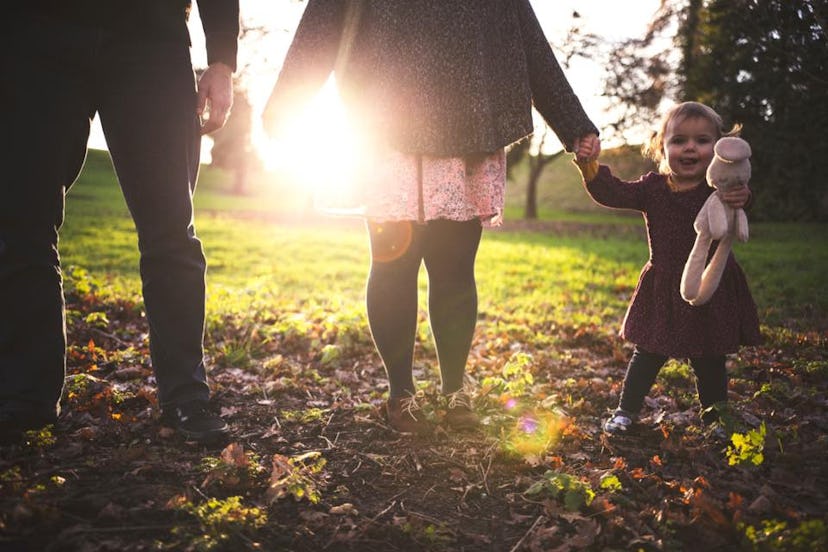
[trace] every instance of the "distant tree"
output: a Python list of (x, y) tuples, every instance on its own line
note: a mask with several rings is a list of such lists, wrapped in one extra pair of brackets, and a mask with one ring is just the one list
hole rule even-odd
[(524, 139), (513, 144), (508, 147), (506, 152), (507, 174), (508, 178), (514, 178), (514, 168), (528, 155), (531, 143), (530, 139)]
[(682, 59), (681, 53), (682, 41), (681, 34), (676, 34), (676, 29), (683, 26), (682, 21), (693, 22), (692, 11), (702, 0), (663, 0), (652, 17), (643, 36), (617, 41), (608, 41), (593, 34), (582, 34), (576, 28), (569, 38), (580, 51), (587, 53), (592, 60), (605, 67), (604, 80), (604, 95), (608, 102), (608, 110), (612, 117), (607, 127), (603, 130), (603, 137), (620, 138), (627, 143), (630, 131), (638, 136), (641, 129), (653, 129), (660, 118), (664, 103), (682, 95), (681, 71), (676, 70)]
[(564, 154), (564, 150), (562, 149), (552, 154), (548, 154), (544, 153), (544, 146), (550, 132), (549, 127), (544, 127), (543, 133), (539, 142), (537, 154), (528, 156), (529, 172), (527, 182), (527, 187), (526, 200), (524, 214), (525, 219), (533, 220), (538, 218), (537, 199), (538, 183), (541, 175), (544, 169), (548, 164)]
[[(825, 37), (828, 3), (823, 0), (663, 0), (644, 37), (611, 44), (597, 42), (596, 57), (606, 56), (605, 93), (618, 117), (612, 128), (620, 133), (643, 124), (653, 129), (665, 102), (695, 100), (711, 105), (727, 121), (744, 124), (743, 136), (751, 143), (754, 153), (751, 187), (755, 194), (752, 216), (768, 220), (828, 220), (828, 142), (823, 133), (828, 124), (828, 42)], [(588, 34), (582, 40), (597, 40)]]
[(828, 127), (828, 46), (826, 22), (828, 2), (808, 0), (710, 0), (699, 12), (698, 27), (686, 29), (685, 34), (696, 33), (686, 39), (692, 46), (685, 51), (684, 97), (711, 104), (729, 121), (735, 121), (744, 125), (743, 135), (751, 144), (754, 153), (751, 186), (756, 196), (753, 214), (764, 219), (828, 221), (828, 139), (825, 134)]
[(212, 165), (230, 171), (233, 176), (232, 193), (243, 196), (248, 190), (248, 178), (250, 173), (261, 167), (261, 161), (255, 151), (252, 140), (252, 108), (245, 89), (234, 85), (234, 100), (232, 110), (224, 127), (212, 134), (213, 144), (211, 151)]

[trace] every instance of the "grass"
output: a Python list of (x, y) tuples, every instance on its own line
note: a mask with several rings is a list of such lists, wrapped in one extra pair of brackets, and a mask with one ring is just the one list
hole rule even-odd
[[(626, 549), (643, 546), (720, 549), (774, 542), (777, 549), (825, 548), (825, 497), (810, 482), (823, 480), (825, 443), (820, 415), (825, 388), (826, 228), (815, 225), (753, 225), (751, 242), (736, 247), (763, 316), (766, 345), (743, 350), (731, 359), (730, 402), (751, 427), (767, 427), (767, 447), (759, 434), (758, 450), (736, 451), (749, 459), (765, 454), (762, 466), (731, 467), (694, 423), (695, 386), (684, 362), (669, 362), (650, 395), (657, 403), (638, 437), (609, 441), (599, 436), (602, 416), (615, 405), (627, 355), (615, 334), (647, 253), (640, 217), (596, 209), (562, 208), (565, 194), (583, 203), (584, 195), (566, 163), (553, 165), (541, 184), (544, 219), (533, 225), (511, 219), (504, 228), (485, 232), (479, 255), (480, 318), (468, 365), (485, 423), (479, 433), (439, 433), (425, 442), (405, 440), (387, 430), (382, 413), (385, 375), (368, 334), (363, 301), (369, 249), (361, 221), (317, 217), (307, 210), (307, 194), (260, 179), (245, 197), (227, 194), (227, 175), (205, 167), (196, 198), (196, 224), (209, 258), (207, 350), (214, 401), (233, 428), (233, 441), (219, 455), (182, 443), (158, 427), (140, 296), (136, 237), (105, 153), (92, 152), (83, 174), (67, 198), (67, 220), (60, 245), (70, 291), (68, 371), (65, 411), (54, 432), (45, 430), (20, 447), (0, 448), (0, 532), (9, 543), (102, 549), (320, 549), (459, 548), (470, 549), (551, 548)], [(414, 372), (427, 398), (426, 416), (439, 418), (437, 363), (423, 312)], [(511, 182), (510, 209), (520, 209), (520, 185)]]
[[(300, 310), (310, 304), (326, 305), (338, 311), (354, 312), (360, 310), (368, 264), (368, 246), (361, 220), (322, 218), (307, 210), (307, 199), (302, 193), (261, 180), (255, 182), (250, 195), (236, 196), (227, 193), (228, 180), (223, 172), (204, 167), (196, 195), (196, 225), (208, 258), (208, 311), (214, 315), (243, 312), (255, 305), (259, 308)], [(543, 317), (551, 322), (618, 324), (648, 253), (640, 216), (592, 206), (579, 184), (575, 170), (566, 158), (552, 163), (540, 182), (541, 220), (539, 227), (485, 231), (477, 266), (482, 314)], [(828, 270), (828, 234), (822, 224), (752, 224), (750, 242), (736, 245), (734, 250), (747, 275), (763, 321), (769, 325), (802, 326), (824, 330), (828, 303), (824, 275)], [(80, 178), (67, 195), (67, 212), (60, 248), (64, 266), (80, 266), (105, 283), (111, 293), (138, 296), (140, 289), (136, 237), (106, 153), (92, 150)], [(522, 200), (520, 181), (523, 174), (519, 166), (509, 190), (507, 221), (517, 220)], [(562, 232), (542, 226), (544, 222), (565, 223)], [(631, 177), (640, 167), (631, 166), (625, 169)]]

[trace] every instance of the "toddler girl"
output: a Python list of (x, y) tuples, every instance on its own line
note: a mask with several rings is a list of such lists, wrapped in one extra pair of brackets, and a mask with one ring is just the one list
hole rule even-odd
[(580, 144), (576, 161), (584, 177), (585, 188), (594, 201), (608, 207), (642, 211), (646, 224), (650, 256), (642, 271), (623, 322), (621, 336), (635, 345), (626, 373), (618, 407), (603, 425), (604, 431), (611, 434), (623, 433), (632, 426), (660, 369), (669, 358), (688, 358), (695, 375), (703, 422), (709, 423), (719, 419), (713, 406), (727, 401), (726, 354), (737, 352), (740, 345), (756, 345), (760, 340), (757, 312), (743, 272), (731, 252), (720, 285), (710, 301), (703, 306), (691, 306), (680, 296), (680, 283), (684, 265), (697, 237), (693, 225), (696, 215), (711, 193), (721, 193), (723, 201), (734, 208), (744, 207), (751, 194), (747, 185), (726, 193), (717, 192), (706, 184), (706, 170), (713, 158), (713, 146), (721, 136), (737, 134), (739, 126), (724, 134), (721, 117), (710, 107), (696, 102), (686, 102), (673, 107), (643, 152), (659, 165), (659, 171), (628, 182), (613, 176), (609, 168), (597, 163), (594, 143), (585, 140)]

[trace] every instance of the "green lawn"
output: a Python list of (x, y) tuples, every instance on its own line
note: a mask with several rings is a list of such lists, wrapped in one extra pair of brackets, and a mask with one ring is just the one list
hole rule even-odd
[[(78, 183), (70, 190), (60, 248), (66, 276), (68, 347), (64, 412), (55, 429), (29, 436), (26, 445), (0, 449), (0, 540), (26, 549), (143, 550), (356, 550), (665, 549), (823, 550), (828, 536), (825, 524), (825, 429), (828, 233), (824, 225), (752, 224), (750, 242), (734, 247), (751, 284), (763, 324), (764, 345), (744, 348), (728, 360), (732, 447), (716, 442), (697, 424), (696, 389), (690, 366), (677, 359), (668, 362), (650, 393), (639, 430), (616, 440), (601, 435), (601, 422), (617, 401), (630, 347), (616, 333), (647, 253), (641, 217), (591, 206), (568, 159), (552, 163), (540, 183), (542, 221), (520, 222), (521, 166), (510, 184), (506, 226), (485, 232), (477, 262), (480, 312), (467, 370), (484, 423), (477, 432), (438, 431), (424, 440), (403, 438), (387, 429), (383, 407), (386, 377), (368, 331), (363, 301), (369, 254), (362, 221), (314, 215), (301, 188), (255, 179), (247, 196), (229, 195), (227, 174), (205, 167), (196, 196), (196, 225), (209, 259), (206, 345), (213, 403), (232, 428), (232, 442), (220, 452), (183, 443), (159, 424), (141, 299), (136, 237), (106, 153), (92, 151)], [(426, 399), (424, 416), (440, 420), (437, 366), (423, 295), (413, 374)], [(629, 177), (641, 172), (629, 151), (616, 160)]]
[[(306, 208), (307, 199), (294, 188), (280, 187), (263, 179), (254, 181), (248, 196), (228, 194), (226, 174), (205, 166), (196, 195), (196, 224), (208, 257), (209, 311), (214, 315), (249, 311), (253, 303), (260, 308), (294, 310), (308, 304), (347, 305), (348, 312), (360, 309), (369, 258), (365, 233), (360, 220), (321, 217)], [(485, 231), (477, 264), (482, 313), (522, 313), (567, 324), (585, 321), (618, 324), (647, 253), (640, 216), (593, 207), (581, 188), (569, 159), (560, 159), (549, 166), (540, 183), (541, 219), (537, 225)], [(751, 224), (751, 241), (735, 246), (736, 254), (748, 276), (764, 324), (824, 328), (828, 303), (824, 276), (828, 271), (828, 234), (824, 224)], [(105, 152), (91, 151), (82, 175), (67, 197), (67, 215), (60, 246), (64, 267), (81, 266), (115, 293), (139, 295), (136, 237)], [(515, 181), (509, 183), (507, 222), (519, 220), (522, 201), (520, 166)], [(627, 168), (631, 176), (638, 167)]]

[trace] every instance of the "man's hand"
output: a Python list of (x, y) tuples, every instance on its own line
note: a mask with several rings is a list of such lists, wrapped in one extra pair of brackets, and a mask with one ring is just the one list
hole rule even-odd
[[(221, 128), (225, 123), (229, 115), (233, 100), (232, 68), (223, 63), (214, 63), (205, 70), (198, 82), (197, 113), (202, 122), (201, 134), (208, 134)], [(207, 113), (207, 118), (203, 117)]]

